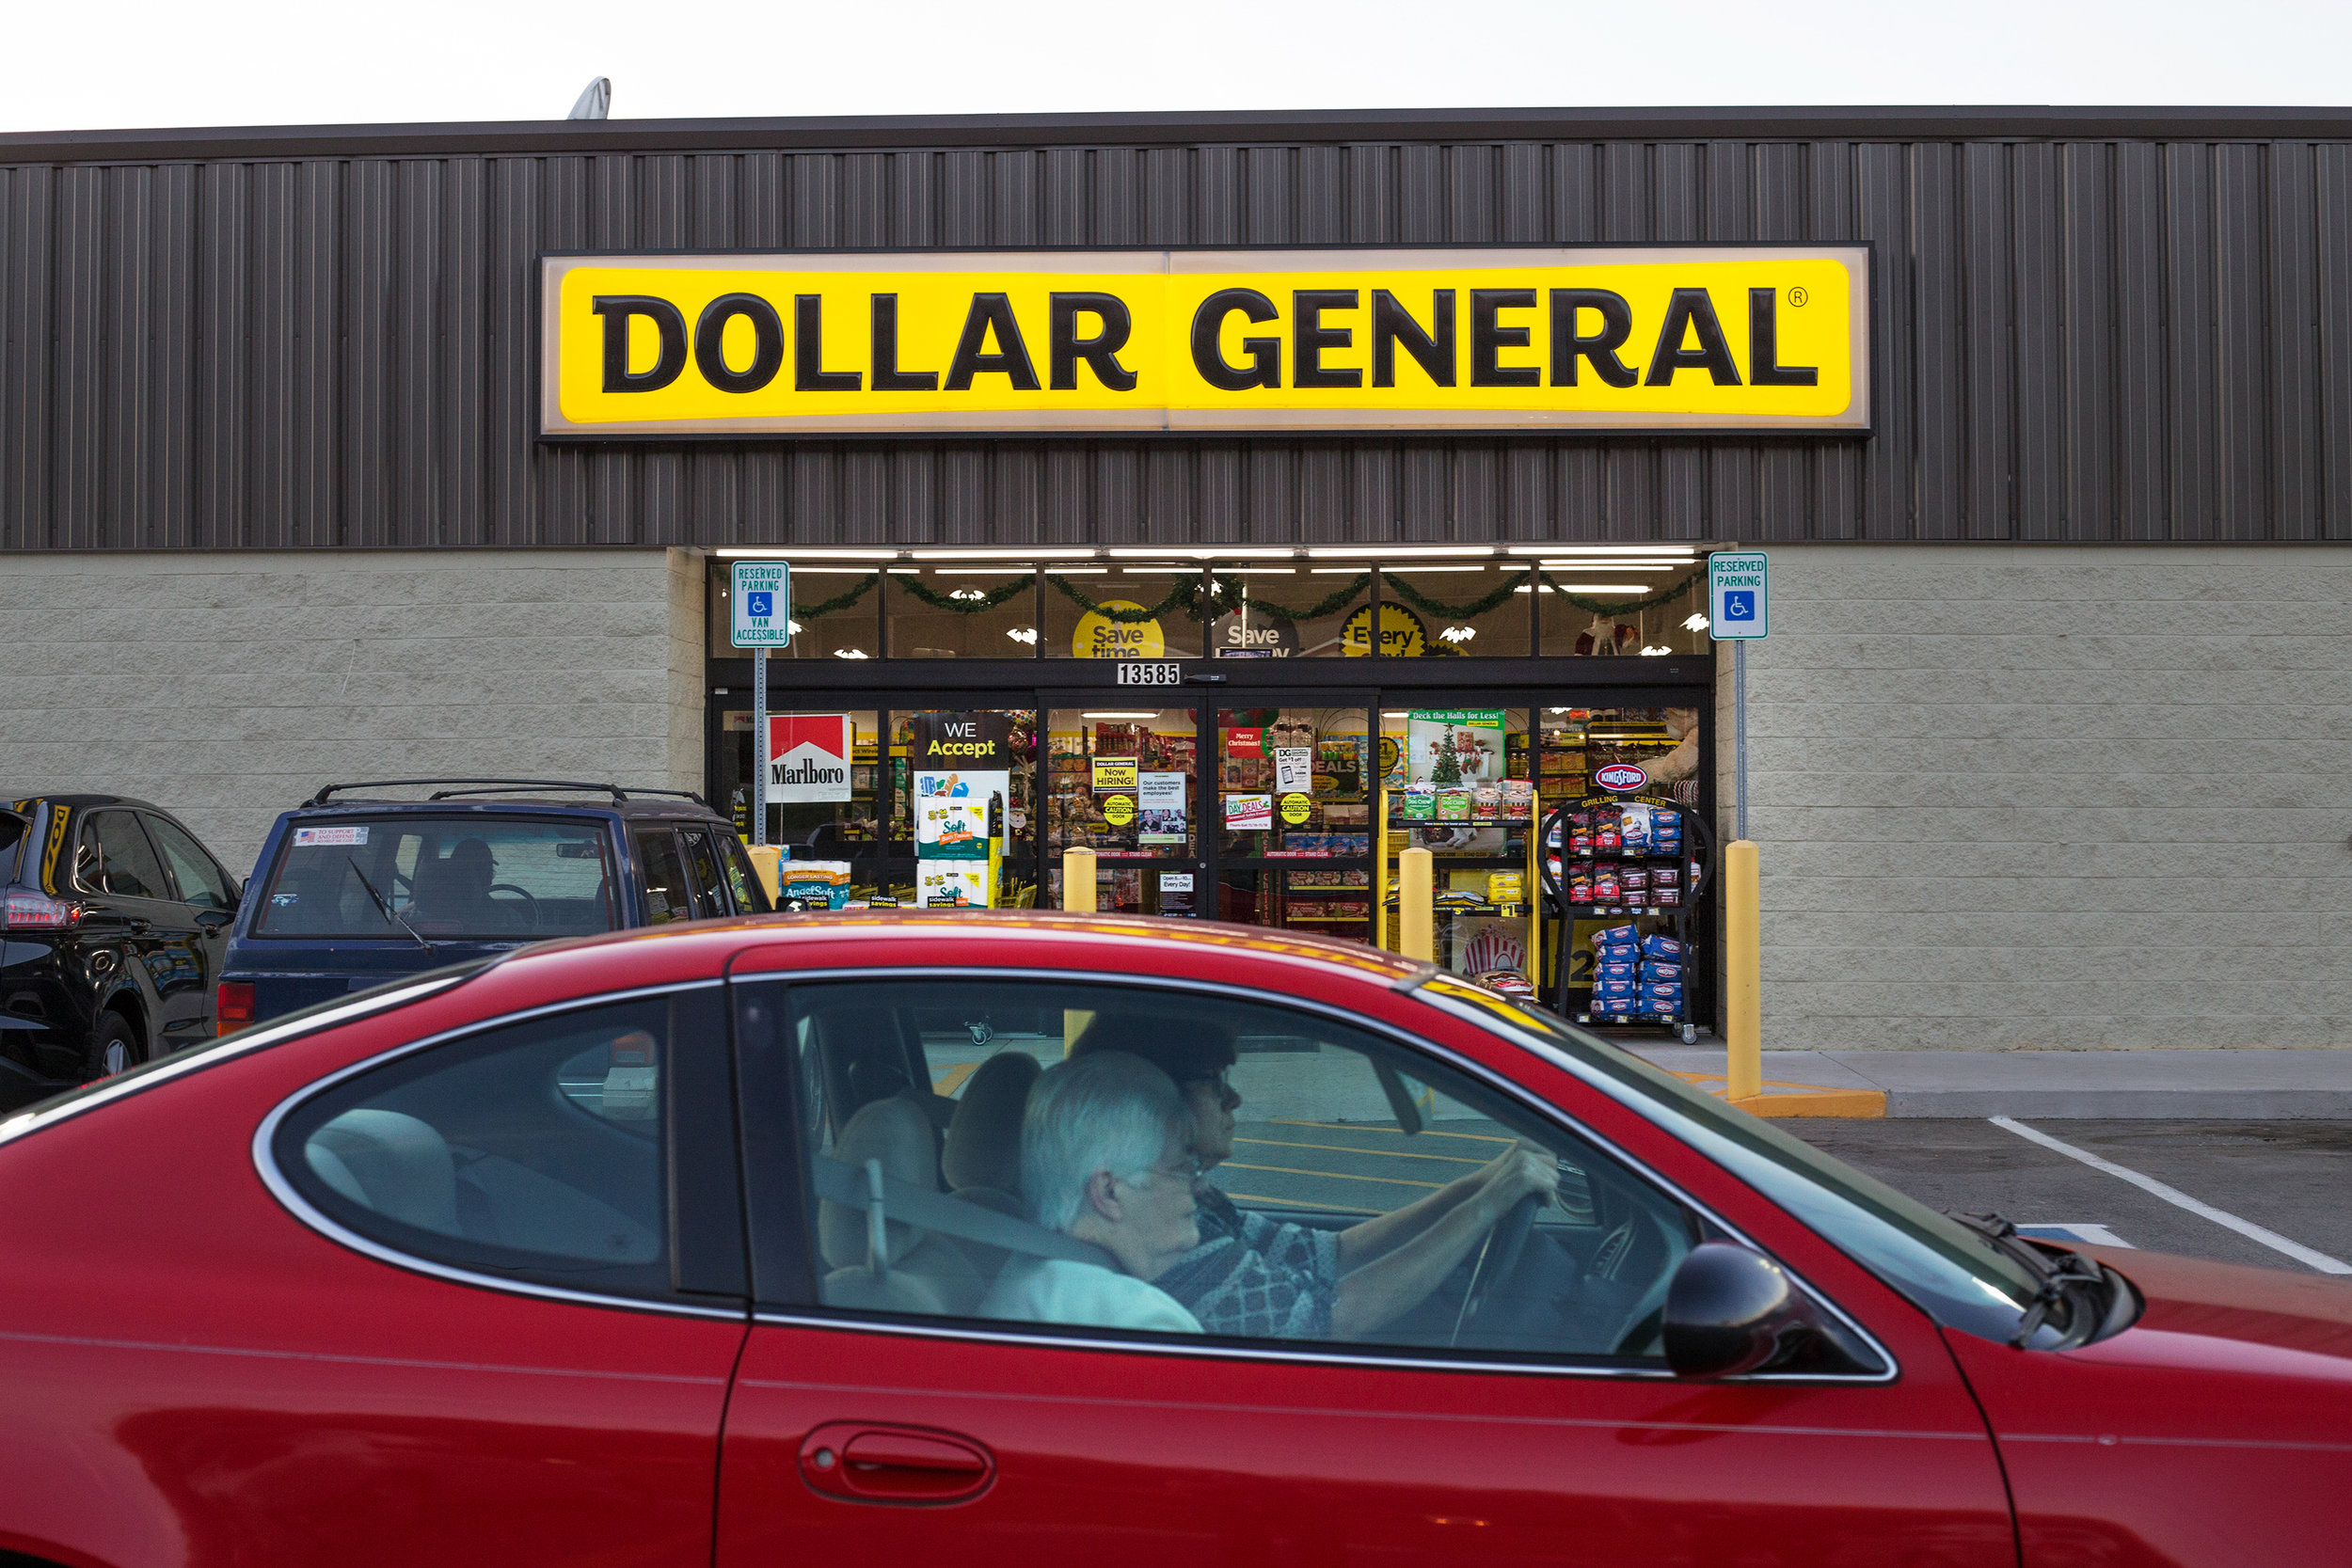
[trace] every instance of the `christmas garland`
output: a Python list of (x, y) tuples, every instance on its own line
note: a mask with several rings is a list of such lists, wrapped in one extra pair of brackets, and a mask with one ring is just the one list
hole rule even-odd
[[(1181, 579), (1158, 604), (1140, 609), (1116, 609), (1095, 600), (1062, 575), (1048, 573), (1044, 580), (1082, 610), (1120, 624), (1140, 624), (1180, 610), (1196, 622), (1240, 610), (1246, 603), (1252, 612), (1295, 624), (1323, 620), (1354, 603), (1369, 586), (1373, 574), (1365, 571), (1311, 605), (1296, 610), (1264, 599), (1246, 599), (1239, 587), (1195, 578)], [(1396, 600), (1423, 614), (1456, 621), (1473, 620), (1504, 605), (1512, 595), (1536, 578), (1568, 603), (1598, 615), (1635, 612), (1677, 600), (1689, 592), (1700, 572), (1697, 568), (1677, 583), (1635, 600), (1599, 600), (1567, 592), (1549, 574), (1531, 569), (1513, 576), (1492, 592), (1475, 600), (1449, 604), (1423, 594), (1391, 572), (1380, 572), (1384, 587)], [(938, 591), (909, 576), (899, 585), (931, 609), (967, 615), (990, 611), (1032, 587), (1025, 574), (983, 594), (966, 590)], [(814, 605), (793, 607), (795, 618), (815, 621), (851, 609), (882, 579), (879, 571), (842, 594)]]
[(792, 605), (791, 611), (794, 620), (805, 619), (812, 622), (847, 610), (853, 606), (881, 581), (881, 573), (868, 575), (860, 584), (834, 597), (811, 606)]

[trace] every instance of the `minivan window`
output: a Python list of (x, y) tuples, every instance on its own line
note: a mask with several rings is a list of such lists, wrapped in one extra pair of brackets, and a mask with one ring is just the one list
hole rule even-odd
[(255, 931), (263, 936), (342, 936), (406, 940), (526, 939), (589, 934), (613, 929), (613, 873), (607, 832), (600, 821), (453, 815), (302, 820), (291, 826), (272, 872)]

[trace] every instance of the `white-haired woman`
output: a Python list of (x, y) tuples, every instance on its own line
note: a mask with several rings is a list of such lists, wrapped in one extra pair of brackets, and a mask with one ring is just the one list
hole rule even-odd
[(1190, 1112), (1173, 1082), (1159, 1068), (1125, 1053), (1106, 1052), (1057, 1064), (1041, 1075), (1026, 1098), (1021, 1138), (1022, 1194), (1037, 1224), (1100, 1247), (1118, 1269), (1068, 1259), (1014, 1257), (980, 1304), (981, 1314), (1001, 1319), (1200, 1333), (1200, 1322), (1171, 1297), (1149, 1283), (1200, 1242), (1193, 1188), (1200, 1168), (1192, 1149)]

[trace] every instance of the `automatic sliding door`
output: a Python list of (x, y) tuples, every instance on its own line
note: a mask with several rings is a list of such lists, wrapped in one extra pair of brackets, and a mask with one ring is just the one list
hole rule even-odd
[(1371, 812), (1376, 784), (1371, 704), (1366, 701), (1220, 708), (1216, 717), (1215, 788), (1217, 794), (1216, 913), (1224, 919), (1369, 942), (1375, 907), (1371, 857)]
[(1202, 786), (1199, 705), (1191, 702), (1150, 705), (1155, 699), (1120, 695), (1058, 699), (1068, 705), (1046, 707), (1042, 809), (1047, 867), (1041, 903), (1060, 904), (1062, 852), (1074, 847), (1091, 848), (1098, 854), (1096, 909), (1115, 912), (1178, 915), (1215, 914), (1204, 896), (1201, 860), (1204, 835), (1214, 830), (1201, 817), (1216, 795)]

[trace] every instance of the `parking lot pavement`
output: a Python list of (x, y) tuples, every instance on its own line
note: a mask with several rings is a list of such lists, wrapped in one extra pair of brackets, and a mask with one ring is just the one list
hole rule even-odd
[[(1869, 1121), (1785, 1121), (1777, 1126), (1934, 1208), (1999, 1212), (2020, 1225), (2102, 1227), (2126, 1245), (2306, 1273), (2312, 1267), (2114, 1175), (2026, 1138), (1994, 1121), (1976, 1118), (1915, 1118)], [(2049, 1120), (2023, 1124), (2329, 1258), (2352, 1262), (2352, 1121)]]

